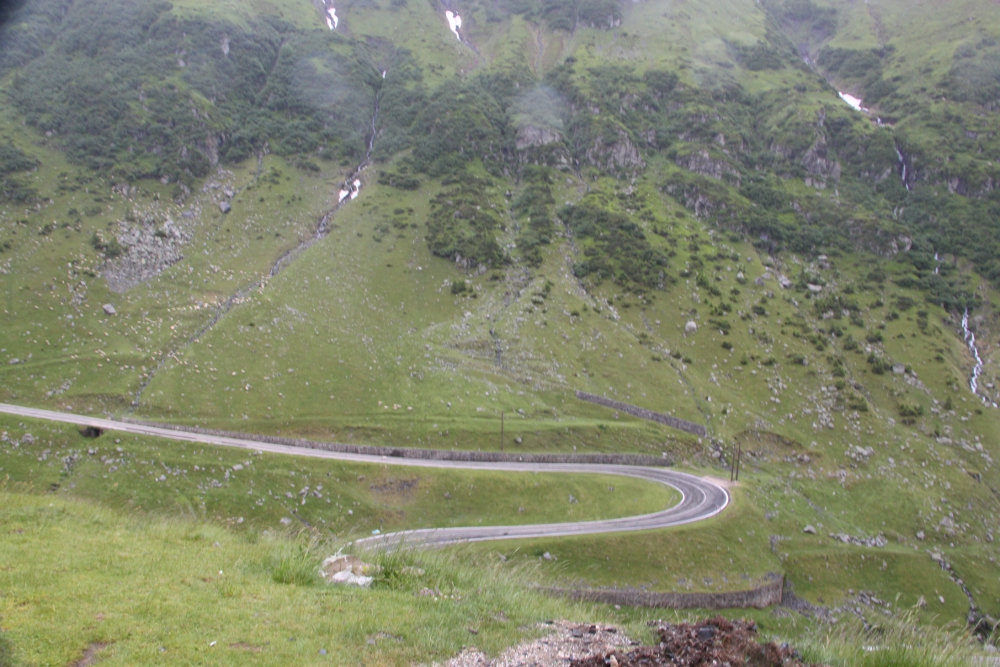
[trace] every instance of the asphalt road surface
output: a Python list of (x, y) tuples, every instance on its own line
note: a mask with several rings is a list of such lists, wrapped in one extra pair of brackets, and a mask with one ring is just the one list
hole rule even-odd
[(420, 468), (444, 468), (497, 471), (619, 475), (643, 479), (669, 486), (679, 491), (683, 497), (678, 504), (655, 513), (605, 520), (510, 526), (477, 526), (424, 529), (382, 534), (357, 540), (356, 544), (366, 547), (428, 546), (489, 540), (549, 537), (637, 531), (658, 529), (705, 520), (723, 511), (730, 502), (729, 492), (710, 480), (670, 469), (636, 466), (505, 462), (501, 463), (411, 459), (353, 454), (290, 446), (141, 425), (69, 413), (17, 406), (0, 403), (0, 413), (135, 434), (196, 443), (307, 457)]

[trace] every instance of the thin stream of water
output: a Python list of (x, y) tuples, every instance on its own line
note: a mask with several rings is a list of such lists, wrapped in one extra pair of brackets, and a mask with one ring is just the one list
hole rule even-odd
[(974, 367), (970, 378), (969, 385), (973, 393), (980, 397), (984, 404), (997, 407), (997, 404), (990, 401), (985, 396), (981, 396), (978, 391), (978, 381), (984, 369), (984, 364), (978, 351), (975, 334), (970, 330), (968, 325), (969, 313), (967, 307), (963, 315), (961, 323), (964, 339), (975, 360)]

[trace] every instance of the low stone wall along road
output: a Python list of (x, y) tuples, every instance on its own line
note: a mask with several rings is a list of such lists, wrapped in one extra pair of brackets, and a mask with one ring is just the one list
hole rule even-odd
[(246, 439), (158, 427), (48, 410), (0, 404), (0, 412), (23, 417), (180, 441), (315, 458), (420, 468), (441, 468), (498, 471), (585, 474), (609, 474), (640, 478), (675, 488), (683, 497), (677, 505), (654, 513), (606, 520), (512, 526), (478, 526), (425, 529), (382, 534), (358, 540), (356, 544), (369, 548), (391, 548), (399, 546), (429, 546), (489, 540), (518, 539), (653, 530), (705, 520), (722, 512), (730, 502), (729, 492), (710, 480), (670, 469), (628, 465), (598, 465), (579, 463), (488, 462), (416, 459), (358, 454), (275, 444)]

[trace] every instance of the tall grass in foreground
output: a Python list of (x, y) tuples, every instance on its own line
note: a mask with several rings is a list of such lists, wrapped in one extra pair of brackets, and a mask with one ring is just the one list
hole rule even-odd
[(601, 619), (589, 608), (535, 593), (526, 584), (538, 577), (527, 567), (498, 561), (471, 564), (460, 554), (423, 550), (358, 554), (381, 569), (370, 589), (326, 585), (319, 576), (320, 562), (344, 545), (313, 531), (240, 533), (202, 521), (140, 516), (65, 497), (11, 492), (0, 485), (0, 628), (0, 665), (73, 664), (90, 646), (101, 645), (101, 665), (230, 665), (251, 662), (264, 665), (329, 664), (409, 665), (447, 659), (469, 645), (493, 654), (537, 632), (533, 624), (550, 618)]
[(909, 610), (898, 616), (885, 618), (867, 629), (857, 620), (846, 621), (833, 628), (826, 627), (824, 632), (813, 632), (802, 637), (796, 646), (807, 661), (841, 667), (964, 667), (976, 664), (977, 656), (983, 655), (978, 645), (968, 632), (951, 627), (941, 627), (918, 625), (915, 612)]

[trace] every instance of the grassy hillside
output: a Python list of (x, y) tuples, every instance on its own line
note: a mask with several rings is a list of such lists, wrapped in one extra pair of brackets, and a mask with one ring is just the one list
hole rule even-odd
[[(251, 660), (271, 664), (336, 664), (360, 659), (373, 664), (399, 664), (450, 657), (473, 638), (477, 646), (492, 652), (534, 631), (533, 624), (550, 617), (582, 614), (580, 607), (532, 594), (516, 583), (518, 574), (493, 568), (467, 568), (440, 554), (424, 554), (418, 559), (379, 558), (383, 571), (372, 591), (328, 586), (318, 579), (318, 566), (331, 547), (306, 535), (267, 533), (244, 538), (216, 525), (183, 520), (163, 521), (140, 519), (80, 501), (20, 494), (5, 488), (3, 524), (3, 604), (5, 664), (67, 664), (92, 651), (102, 664), (176, 664), (180, 661), (224, 665)], [(416, 563), (421, 574), (400, 574), (402, 568)], [(441, 597), (416, 594), (423, 588), (439, 590)]]
[[(978, 613), (1000, 614), (996, 554), (997, 323), (996, 172), (997, 45), (1000, 14), (980, 0), (933, 3), (806, 1), (452, 3), (463, 18), (460, 41), (448, 29), (442, 5), (402, 1), (338, 5), (339, 28), (328, 30), (321, 5), (295, 0), (268, 4), (104, 2), (92, 6), (32, 0), (3, 28), (0, 200), (0, 401), (270, 434), (455, 449), (498, 449), (501, 412), (508, 447), (517, 451), (666, 452), (688, 469), (724, 476), (737, 442), (744, 450), (744, 472), (732, 512), (709, 523), (649, 535), (486, 546), (483, 551), (536, 561), (545, 550), (560, 556), (540, 574), (552, 581), (699, 590), (735, 589), (776, 572), (812, 604), (836, 609), (867, 591), (941, 622), (967, 619), (971, 594)], [(340, 530), (513, 519), (516, 508), (423, 504), (419, 497), (386, 502), (345, 474), (331, 489), (362, 504)], [(223, 494), (199, 509), (197, 484), (142, 500), (143, 507), (273, 523), (283, 512), (241, 508)], [(710, 436), (700, 439), (577, 400), (579, 389), (705, 424)], [(549, 479), (546, 494), (581, 498), (570, 510), (589, 515), (629, 510), (583, 491), (587, 484)], [(960, 324), (966, 311), (985, 365), (975, 395), (968, 385), (975, 363)], [(124, 505), (148, 492), (81, 486), (78, 493)], [(490, 495), (535, 494), (524, 482), (489, 480)], [(421, 485), (433, 497), (457, 482), (443, 475)], [(361, 181), (358, 199), (339, 200), (345, 178)], [(21, 466), (17, 478), (44, 487), (48, 478)], [(860, 96), (869, 113), (852, 110), (836, 91)], [(664, 502), (663, 496), (635, 488), (636, 504)], [(146, 461), (160, 447), (137, 443)]]

